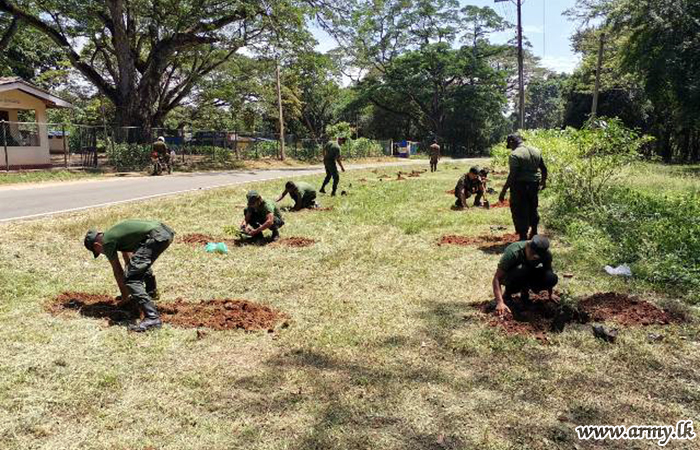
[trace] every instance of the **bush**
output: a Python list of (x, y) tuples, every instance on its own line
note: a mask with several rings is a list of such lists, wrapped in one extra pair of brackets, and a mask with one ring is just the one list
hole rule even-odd
[(383, 149), (382, 145), (375, 141), (364, 138), (360, 138), (353, 140), (348, 140), (342, 148), (342, 153), (343, 157), (348, 158), (379, 157), (384, 155)]
[(125, 144), (116, 144), (107, 146), (107, 156), (109, 164), (113, 166), (118, 171), (139, 171), (148, 167), (151, 163), (150, 159), (151, 149), (151, 145)]

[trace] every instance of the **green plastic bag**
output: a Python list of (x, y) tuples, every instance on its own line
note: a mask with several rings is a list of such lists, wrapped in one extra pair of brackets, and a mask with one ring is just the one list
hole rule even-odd
[(205, 247), (205, 251), (209, 253), (213, 253), (228, 254), (228, 248), (226, 244), (222, 242), (218, 243), (207, 243)]

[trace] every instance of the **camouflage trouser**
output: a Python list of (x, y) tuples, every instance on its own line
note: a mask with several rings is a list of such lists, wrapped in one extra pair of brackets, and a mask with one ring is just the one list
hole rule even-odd
[(333, 178), (333, 185), (332, 192), (335, 193), (337, 189), (339, 183), (340, 177), (337, 166), (335, 162), (331, 163), (325, 163), (326, 176), (322, 185), (321, 190), (324, 190), (329, 181)]
[(166, 250), (172, 242), (174, 238), (174, 231), (165, 225), (161, 224), (161, 226), (151, 231), (148, 236), (131, 255), (129, 263), (126, 268), (125, 275), (125, 280), (127, 288), (129, 289), (132, 300), (137, 301), (140, 305), (144, 305), (152, 301), (151, 295), (153, 294), (156, 288), (156, 280), (152, 270), (152, 266), (162, 252)]
[(433, 172), (437, 170), (438, 160), (439, 159), (435, 156), (431, 156), (430, 158), (430, 162), (431, 172)]
[(505, 281), (506, 293), (510, 295), (526, 290), (531, 290), (535, 292), (552, 289), (558, 284), (558, 276), (551, 270), (546, 270), (542, 268), (534, 268), (527, 265), (519, 265), (506, 273)]
[[(249, 223), (247, 224), (253, 228), (259, 227), (265, 223), (267, 219), (265, 215), (257, 213), (254, 209), (253, 211), (252, 209)], [(278, 231), (285, 223), (280, 217), (274, 216), (274, 220), (273, 224), (269, 229), (274, 233)], [(244, 216), (248, 218), (249, 208), (244, 208)]]
[[(472, 192), (468, 190), (465, 193), (465, 199), (469, 199), (473, 193), (475, 195), (474, 206), (481, 206), (481, 200), (484, 194), (484, 189), (478, 189)], [(462, 208), (468, 207), (467, 205), (462, 203), (462, 202), (457, 191), (455, 191), (455, 198), (456, 196), (455, 206)]]
[(527, 234), (531, 230), (536, 234), (540, 218), (538, 213), (539, 199), (539, 182), (520, 182), (511, 187), (510, 209), (515, 230), (522, 238), (527, 238)]

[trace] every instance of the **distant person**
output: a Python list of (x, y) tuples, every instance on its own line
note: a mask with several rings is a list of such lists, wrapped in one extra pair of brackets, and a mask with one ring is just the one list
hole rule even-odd
[(275, 202), (268, 200), (264, 200), (257, 191), (252, 190), (247, 193), (247, 207), (244, 211), (244, 218), (240, 226), (242, 232), (257, 240), (263, 239), (263, 231), (270, 229), (272, 233), (271, 241), (277, 241), (279, 238), (279, 230), (284, 224), (280, 211)]
[[(137, 325), (129, 326), (130, 331), (143, 332), (153, 328), (160, 328), (162, 323), (153, 299), (158, 296), (156, 280), (152, 270), (152, 266), (160, 255), (169, 247), (173, 240), (176, 233), (166, 225), (159, 222), (130, 219), (121, 222), (104, 232), (93, 230), (88, 231), (84, 240), (85, 247), (92, 252), (96, 259), (101, 253), (106, 256), (112, 267), (114, 276), (121, 293), (122, 305), (133, 301), (137, 302), (145, 318)], [(117, 252), (121, 252), (127, 269), (122, 268)]]
[(538, 234), (539, 215), (538, 211), (539, 201), (539, 191), (545, 189), (548, 175), (548, 171), (540, 150), (524, 145), (523, 138), (516, 134), (512, 134), (507, 137), (507, 147), (512, 150), (509, 160), (509, 176), (499, 197), (500, 202), (504, 202), (507, 191), (511, 189), (510, 204), (511, 214), (515, 229), (521, 241), (527, 240)]
[(429, 151), (430, 158), (430, 162), (431, 172), (437, 172), (437, 165), (441, 156), (440, 151), (440, 146), (435, 141), (430, 147), (430, 153)]
[(341, 146), (346, 142), (346, 138), (338, 138), (336, 142), (330, 141), (323, 147), (323, 158), (326, 174), (326, 176), (319, 192), (326, 194), (325, 187), (330, 180), (333, 179), (332, 196), (336, 195), (337, 188), (340, 178), (336, 163), (339, 165), (343, 172), (345, 171), (341, 158)]
[(307, 208), (311, 209), (317, 207), (316, 201), (316, 191), (310, 184), (303, 182), (288, 181), (285, 186), (285, 190), (276, 201), (278, 203), (283, 200), (288, 193), (295, 203), (291, 211), (298, 211)]
[(162, 162), (165, 166), (168, 173), (171, 174), (172, 172), (170, 160), (171, 160), (170, 153), (166, 144), (164, 136), (160, 136), (157, 140), (153, 145), (153, 152), (157, 153), (158, 157)]
[[(552, 268), (552, 255), (549, 249), (550, 243), (546, 237), (537, 235), (529, 241), (522, 241), (514, 243), (508, 246), (501, 258), (493, 280), (493, 291), (496, 302), (496, 313), (500, 316), (511, 312), (505, 301), (511, 302), (513, 294), (520, 293), (520, 301), (526, 304), (529, 302), (529, 291), (531, 290), (536, 293), (547, 290), (551, 301), (559, 301), (552, 291), (559, 281)], [(501, 285), (505, 286), (505, 292), (503, 295)]]
[(465, 174), (460, 177), (455, 187), (455, 194), (456, 200), (454, 205), (458, 208), (467, 208), (467, 199), (474, 195), (475, 197), (474, 206), (481, 206), (481, 200), (484, 194), (484, 184), (480, 174), (481, 168), (477, 166), (474, 166)]

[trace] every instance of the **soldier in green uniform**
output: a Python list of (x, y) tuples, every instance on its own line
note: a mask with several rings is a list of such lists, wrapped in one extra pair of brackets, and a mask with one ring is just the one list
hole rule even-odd
[(285, 190), (277, 200), (276, 202), (278, 203), (283, 200), (288, 193), (295, 203), (291, 211), (298, 211), (305, 208), (313, 209), (317, 207), (316, 201), (316, 191), (310, 184), (303, 182), (288, 181), (285, 186)]
[(481, 200), (484, 194), (484, 184), (479, 174), (481, 170), (478, 166), (475, 166), (470, 168), (469, 172), (460, 177), (455, 187), (455, 192), (454, 194), (456, 198), (455, 205), (458, 208), (463, 208), (467, 207), (467, 200), (471, 195), (475, 195), (474, 206), (481, 206)]
[(165, 138), (161, 136), (157, 140), (153, 145), (153, 151), (158, 154), (158, 155), (161, 160), (165, 164), (167, 172), (170, 174), (172, 171), (170, 160), (170, 153), (165, 142)]
[(346, 138), (338, 138), (337, 142), (330, 141), (323, 147), (323, 157), (326, 174), (326, 176), (319, 192), (325, 193), (325, 187), (332, 177), (333, 181), (332, 196), (336, 195), (337, 188), (340, 178), (336, 164), (340, 165), (343, 172), (345, 172), (344, 166), (343, 166), (340, 153), (341, 151), (341, 147), (345, 142)]
[[(146, 317), (137, 325), (128, 327), (132, 331), (143, 332), (153, 328), (159, 328), (162, 323), (154, 302), (153, 297), (158, 295), (155, 275), (152, 270), (152, 266), (162, 252), (166, 250), (173, 241), (175, 232), (166, 225), (155, 221), (133, 220), (123, 221), (115, 225), (104, 233), (96, 230), (87, 231), (84, 241), (85, 247), (92, 252), (96, 259), (101, 253), (105, 255), (111, 264), (114, 276), (121, 293), (122, 305), (133, 301), (137, 302)], [(123, 269), (117, 253), (121, 251), (125, 264), (125, 270)]]
[[(545, 237), (536, 234), (530, 241), (522, 241), (514, 243), (508, 246), (501, 258), (493, 280), (493, 290), (496, 301), (496, 314), (501, 315), (511, 312), (505, 301), (512, 301), (512, 294), (520, 292), (522, 302), (529, 302), (529, 290), (537, 293), (547, 289), (550, 300), (558, 301), (557, 297), (552, 292), (558, 281), (558, 277), (553, 271), (549, 240)], [(506, 287), (504, 295), (501, 289), (502, 284)]]
[(509, 188), (511, 190), (510, 207), (516, 233), (518, 233), (521, 241), (531, 238), (538, 233), (539, 216), (538, 212), (539, 200), (539, 191), (546, 188), (548, 172), (540, 150), (524, 145), (523, 139), (518, 135), (510, 135), (507, 139), (507, 147), (513, 151), (509, 158), (509, 175), (498, 200), (502, 203)]
[(438, 142), (434, 142), (430, 147), (430, 162), (431, 172), (436, 172), (437, 170), (437, 165), (439, 161), (441, 155), (440, 154), (440, 146), (436, 143)]
[(280, 211), (275, 202), (268, 200), (264, 200), (257, 191), (252, 190), (247, 193), (247, 200), (248, 206), (244, 211), (244, 218), (241, 224), (241, 231), (255, 239), (262, 239), (264, 230), (270, 229), (272, 232), (272, 241), (279, 240), (279, 230), (284, 224)]

